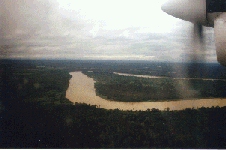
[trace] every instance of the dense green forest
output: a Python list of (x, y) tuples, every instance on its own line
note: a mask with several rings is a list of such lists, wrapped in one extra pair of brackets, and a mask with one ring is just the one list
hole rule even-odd
[(112, 71), (104, 71), (98, 70), (100, 71), (92, 71), (94, 72), (86, 71), (82, 72), (92, 78), (96, 81), (95, 86), (97, 94), (102, 97), (112, 100), (127, 102), (153, 101), (165, 101), (187, 99), (205, 98), (222, 97), (226, 97), (226, 81), (222, 80), (207, 80), (197, 79), (193, 80), (175, 79), (167, 77), (168, 78), (141, 78), (130, 76), (122, 76), (114, 74)]
[(0, 73), (1, 96), (0, 115), (1, 122), (0, 127), (0, 147), (3, 148), (226, 148), (225, 142), (226, 138), (226, 132), (225, 128), (226, 120), (226, 107), (220, 108), (219, 107), (213, 108), (188, 109), (181, 111), (160, 111), (155, 109), (144, 111), (129, 111), (107, 110), (84, 104), (77, 104), (73, 105), (70, 101), (65, 98), (65, 93), (69, 82), (70, 76), (68, 71), (63, 69), (39, 68), (29, 69), (19, 69), (8, 65), (2, 67)]

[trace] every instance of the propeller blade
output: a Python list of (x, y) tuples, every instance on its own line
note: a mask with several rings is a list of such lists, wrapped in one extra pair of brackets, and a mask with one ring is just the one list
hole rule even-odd
[[(199, 76), (200, 72), (200, 62), (205, 62), (205, 51), (203, 31), (203, 26), (201, 24), (197, 23), (195, 23), (193, 27), (193, 33), (192, 31), (193, 36), (192, 36), (193, 38), (191, 42), (191, 51), (187, 53), (190, 53), (189, 57), (187, 58), (191, 63), (189, 67), (184, 71), (186, 71), (188, 76), (193, 78), (197, 76)], [(190, 84), (189, 86), (191, 86)]]
[(203, 26), (201, 24), (197, 23), (195, 23), (194, 26), (193, 36), (192, 45), (192, 54), (190, 60), (191, 61), (194, 63), (200, 62), (204, 62), (205, 60), (205, 51), (203, 31)]
[(194, 39), (196, 40), (201, 44), (203, 44), (203, 26), (201, 24), (197, 23), (195, 23), (194, 26)]

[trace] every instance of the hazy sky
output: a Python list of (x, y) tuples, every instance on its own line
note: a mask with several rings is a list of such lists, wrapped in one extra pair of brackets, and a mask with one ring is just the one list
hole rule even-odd
[[(90, 59), (113, 60), (143, 60), (166, 61), (186, 61), (192, 53), (191, 45), (193, 40), (191, 33), (193, 29), (191, 23), (180, 20), (168, 15), (161, 10), (161, 4), (167, 0), (160, 0), (156, 1), (150, 0), (48, 0), (0, 0), (0, 17), (1, 21), (0, 28), (0, 58), (57, 59), (55, 58), (66, 59)], [(198, 56), (203, 57), (205, 55), (208, 61), (216, 62), (216, 58), (214, 42), (213, 28), (205, 28), (205, 39), (207, 51), (200, 51)]]

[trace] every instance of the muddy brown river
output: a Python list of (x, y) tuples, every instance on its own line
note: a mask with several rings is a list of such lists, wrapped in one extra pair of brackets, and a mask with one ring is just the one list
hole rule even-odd
[(149, 109), (155, 108), (161, 110), (166, 110), (164, 109), (168, 108), (171, 110), (182, 110), (188, 108), (195, 108), (195, 109), (203, 107), (208, 107), (217, 106), (221, 107), (226, 106), (226, 98), (222, 99), (220, 98), (208, 99), (186, 100), (181, 100), (165, 102), (120, 102), (108, 100), (102, 98), (98, 96), (96, 96), (96, 94), (94, 86), (95, 81), (91, 78), (88, 77), (81, 72), (70, 72), (70, 75), (72, 75), (72, 77), (69, 82), (69, 87), (66, 92), (66, 98), (73, 102), (90, 104), (91, 105), (97, 105), (97, 107), (108, 109), (130, 110), (136, 111), (137, 110), (145, 111)]

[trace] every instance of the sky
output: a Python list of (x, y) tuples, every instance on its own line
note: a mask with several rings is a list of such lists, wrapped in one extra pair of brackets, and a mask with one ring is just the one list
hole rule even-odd
[[(194, 53), (191, 46), (193, 41), (192, 35), (193, 27), (192, 23), (184, 21), (166, 14), (161, 10), (161, 6), (167, 0), (160, 0), (156, 1), (148, 0), (15, 0), (0, 0), (0, 17), (1, 21), (0, 28), (0, 58), (29, 59), (65, 59), (98, 60), (138, 60), (159, 61), (180, 62), (189, 61), (190, 57)], [(209, 62), (216, 62), (216, 55), (214, 41), (214, 35), (213, 28), (204, 28), (205, 52), (201, 47), (197, 54), (200, 59)]]

